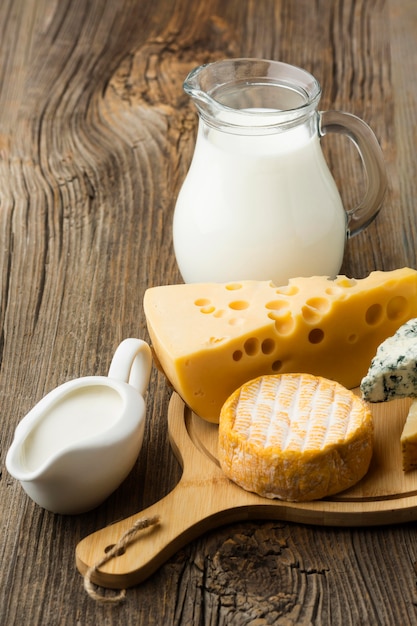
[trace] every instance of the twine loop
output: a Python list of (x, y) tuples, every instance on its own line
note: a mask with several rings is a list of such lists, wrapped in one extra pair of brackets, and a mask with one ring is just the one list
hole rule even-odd
[(126, 596), (126, 589), (122, 589), (119, 594), (112, 596), (105, 596), (99, 593), (91, 580), (94, 573), (98, 571), (102, 566), (113, 558), (121, 555), (127, 546), (134, 538), (137, 533), (153, 525), (159, 523), (160, 516), (156, 515), (148, 518), (140, 518), (136, 520), (132, 527), (125, 531), (116, 544), (109, 549), (102, 558), (87, 570), (84, 576), (84, 588), (90, 597), (96, 601), (105, 604), (117, 604), (124, 600)]

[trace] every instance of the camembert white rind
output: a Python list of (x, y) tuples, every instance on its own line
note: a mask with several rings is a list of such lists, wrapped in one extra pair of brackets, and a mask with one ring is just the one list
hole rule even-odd
[(286, 287), (277, 287), (269, 282), (244, 281), (224, 284), (193, 284), (161, 286), (148, 289), (144, 297), (144, 309), (152, 345), (156, 358), (170, 383), (188, 406), (201, 417), (213, 422), (218, 422), (221, 407), (229, 395), (243, 383), (261, 375), (291, 372), (306, 372), (336, 380), (348, 388), (357, 387), (366, 372), (379, 344), (410, 318), (417, 317), (417, 271), (406, 268), (387, 272), (373, 272), (366, 278), (358, 280), (340, 276), (333, 280), (323, 277), (293, 278)]
[(221, 410), (219, 426), (219, 459), (222, 470), (234, 482), (245, 489), (265, 497), (293, 501), (310, 501), (333, 495), (354, 485), (366, 474), (371, 460), (373, 447), (373, 424), (372, 415), (368, 407), (359, 397), (336, 382), (306, 374), (284, 374), (260, 377), (243, 385), (231, 395)]

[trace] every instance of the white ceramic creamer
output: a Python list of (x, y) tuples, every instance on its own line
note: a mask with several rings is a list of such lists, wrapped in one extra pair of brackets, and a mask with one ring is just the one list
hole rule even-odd
[[(184, 282), (222, 282), (246, 279), (271, 280), (278, 285), (286, 284), (290, 277), (317, 275), (335, 276), (341, 267), (346, 239), (363, 229), (373, 220), (380, 208), (386, 187), (385, 171), (381, 151), (373, 133), (363, 121), (354, 116), (336, 111), (318, 113), (316, 109), (321, 93), (319, 83), (304, 70), (278, 62), (250, 59), (239, 59), (216, 62), (196, 69), (185, 79), (184, 88), (193, 99), (199, 112), (199, 128), (192, 163), (179, 194), (174, 212), (173, 233), (175, 254)], [(321, 150), (320, 137), (329, 131), (347, 134), (354, 142), (362, 156), (368, 180), (368, 186), (363, 203), (353, 211), (345, 211), (337, 188)]]
[(10, 474), (21, 482), (23, 489), (39, 505), (55, 513), (68, 514), (80, 513), (95, 507), (114, 491), (126, 477), (134, 465), (142, 445), (145, 423), (145, 403), (143, 398), (148, 382), (152, 364), (152, 356), (149, 346), (142, 340), (130, 338), (121, 343), (115, 353), (107, 376), (91, 376), (68, 381), (50, 392), (29, 412), (17, 426), (14, 439), (6, 457), (6, 466)]

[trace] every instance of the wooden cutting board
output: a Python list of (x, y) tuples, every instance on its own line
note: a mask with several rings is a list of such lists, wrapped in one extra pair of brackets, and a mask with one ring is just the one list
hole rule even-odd
[(175, 392), (170, 401), (168, 416), (168, 428), (172, 448), (183, 468), (182, 478), (173, 491), (157, 503), (135, 515), (113, 524), (84, 538), (76, 547), (76, 564), (83, 575), (88, 568), (97, 563), (103, 556), (138, 519), (159, 515), (160, 523), (139, 533), (122, 554), (102, 566), (92, 577), (93, 582), (104, 587), (119, 589), (140, 583), (150, 575), (181, 547), (206, 531), (227, 523), (252, 519), (273, 519), (318, 525), (339, 526), (360, 526), (379, 525), (417, 520), (417, 471), (406, 473), (402, 472), (400, 437), (411, 400), (398, 400), (372, 406), (375, 428), (375, 440), (373, 457), (368, 473), (358, 484), (339, 495), (323, 500), (305, 503), (294, 503), (266, 499), (245, 491), (227, 479), (220, 469), (217, 458), (217, 440), (218, 426), (204, 421), (189, 410)]

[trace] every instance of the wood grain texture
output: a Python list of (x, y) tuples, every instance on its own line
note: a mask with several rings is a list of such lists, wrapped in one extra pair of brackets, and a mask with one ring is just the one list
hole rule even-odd
[[(370, 529), (330, 529), (279, 522), (235, 523), (210, 532), (183, 548), (142, 585), (129, 591), (126, 603), (114, 608), (96, 605), (85, 593), (74, 562), (75, 546), (83, 537), (156, 502), (174, 487), (181, 473), (168, 444), (166, 419), (170, 392), (161, 376), (154, 370), (148, 400), (148, 419), (143, 452), (129, 478), (99, 509), (75, 518), (55, 516), (36, 507), (4, 469), (4, 459), (18, 421), (51, 387), (80, 375), (105, 374), (116, 345), (126, 336), (146, 337), (141, 297), (148, 286), (179, 281), (172, 249), (171, 224), (176, 195), (192, 156), (197, 115), (182, 91), (182, 81), (191, 68), (201, 63), (230, 56), (263, 56), (298, 64), (313, 72), (324, 87), (321, 108), (340, 108), (360, 115), (373, 127), (382, 145), (389, 173), (389, 191), (381, 214), (369, 229), (349, 242), (343, 271), (359, 278), (375, 268), (415, 267), (417, 235), (414, 204), (417, 191), (415, 158), (416, 114), (415, 65), (417, 10), (414, 0), (163, 0), (3, 0), (0, 7), (0, 388), (1, 407), (0, 623), (10, 625), (173, 624), (177, 625), (356, 624), (414, 624), (417, 620), (415, 523)], [(354, 153), (342, 142), (325, 140), (325, 149), (349, 205), (360, 195)]]

